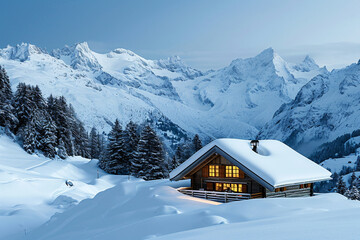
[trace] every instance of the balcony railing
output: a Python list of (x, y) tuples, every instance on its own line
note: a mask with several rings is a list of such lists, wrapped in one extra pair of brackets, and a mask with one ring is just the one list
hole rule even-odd
[(260, 198), (262, 197), (262, 193), (251, 194), (245, 193), (234, 193), (222, 192), (212, 191), (198, 190), (194, 190), (181, 188), (177, 190), (184, 194), (191, 196), (200, 198), (207, 199), (214, 201), (227, 203), (228, 202), (238, 201), (245, 200), (253, 198)]

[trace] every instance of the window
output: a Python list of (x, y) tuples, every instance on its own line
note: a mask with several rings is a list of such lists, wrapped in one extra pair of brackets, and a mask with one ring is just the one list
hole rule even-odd
[(240, 172), (239, 168), (236, 166), (226, 166), (225, 177), (229, 177), (229, 178), (233, 177), (235, 178), (239, 178)]
[(232, 177), (233, 176), (232, 173), (232, 166), (226, 166), (226, 170), (225, 174), (226, 172), (225, 176), (228, 177)]
[(215, 183), (215, 190), (218, 191), (228, 191), (226, 190), (231, 189), (231, 192), (241, 193), (242, 192), (246, 192), (246, 185), (242, 184), (238, 184), (224, 183)]
[(209, 165), (209, 177), (219, 177), (219, 165)]
[(282, 187), (281, 186), (280, 191), (286, 191), (286, 187)]
[(231, 184), (225, 183), (223, 185), (223, 190), (225, 191), (229, 189), (231, 189)]
[(236, 166), (232, 166), (233, 168), (232, 167), (233, 173), (233, 177), (239, 178), (237, 177), (239, 177), (239, 168)]

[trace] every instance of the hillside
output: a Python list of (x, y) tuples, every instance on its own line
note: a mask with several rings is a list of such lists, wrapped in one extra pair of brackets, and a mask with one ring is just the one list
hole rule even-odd
[[(0, 187), (1, 191), (0, 206), (0, 239), (5, 239), (5, 236), (21, 232), (23, 235), (47, 221), (56, 213), (61, 212), (77, 204), (84, 199), (92, 198), (98, 193), (112, 187), (119, 182), (128, 178), (123, 176), (112, 176), (105, 173), (97, 167), (97, 160), (86, 159), (79, 157), (71, 157), (65, 160), (58, 159), (54, 160), (49, 159), (42, 156), (30, 155), (24, 151), (21, 147), (10, 138), (4, 135), (0, 134)], [(70, 187), (65, 184), (65, 180), (70, 180), (74, 186)], [(96, 179), (98, 171), (100, 178)]]

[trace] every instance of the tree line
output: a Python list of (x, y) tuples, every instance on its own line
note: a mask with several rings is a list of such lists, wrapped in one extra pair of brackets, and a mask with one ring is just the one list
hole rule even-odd
[(63, 96), (55, 97), (51, 95), (45, 99), (39, 87), (28, 85), (24, 83), (19, 83), (15, 92), (11, 90), (10, 81), (5, 69), (0, 66), (0, 126), (15, 135), (27, 153), (42, 152), (46, 157), (53, 158), (57, 156), (63, 159), (69, 156), (79, 156), (90, 158), (100, 159), (99, 164), (100, 168), (111, 174), (130, 174), (147, 180), (165, 178), (171, 170), (175, 168), (203, 146), (197, 134), (192, 140), (178, 145), (173, 158), (169, 160), (164, 150), (162, 142), (159, 137), (149, 124), (138, 125), (130, 120), (123, 130), (117, 119), (107, 137), (104, 133), (100, 134), (94, 126), (88, 134), (83, 124), (77, 117), (74, 109)]
[[(146, 180), (159, 179), (168, 177), (168, 173), (185, 160), (186, 161), (184, 153), (194, 154), (193, 153), (201, 148), (201, 141), (198, 135), (195, 135), (192, 142), (179, 145), (174, 156), (170, 162), (166, 156), (162, 142), (159, 137), (149, 124), (145, 124), (142, 126), (130, 121), (123, 130), (118, 120), (116, 120), (108, 136), (108, 144), (106, 150), (106, 156), (100, 160), (100, 167), (106, 172), (114, 174), (124, 174), (142, 178)], [(183, 154), (181, 148), (185, 150)]]
[(27, 152), (31, 154), (37, 151), (41, 151), (46, 157), (54, 158), (56, 155), (62, 158), (76, 155), (84, 157), (90, 157), (90, 153), (88, 143), (88, 136), (83, 124), (76, 116), (75, 112), (72, 106), (68, 104), (63, 96), (57, 97), (49, 96), (46, 100), (38, 86), (31, 86), (24, 83), (19, 83), (15, 92), (16, 93), (12, 93), (9, 78), (4, 68), (0, 67), (0, 126), (16, 135), (17, 138)]

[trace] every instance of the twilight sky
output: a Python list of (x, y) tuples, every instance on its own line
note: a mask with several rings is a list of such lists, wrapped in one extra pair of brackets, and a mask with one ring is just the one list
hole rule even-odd
[(28, 42), (49, 50), (78, 42), (87, 41), (91, 49), (98, 52), (106, 52), (119, 47), (129, 49), (146, 58), (156, 59), (178, 54), (189, 65), (202, 69), (219, 68), (228, 64), (234, 59), (254, 56), (266, 48), (272, 47), (286, 60), (292, 62), (300, 61), (307, 53), (321, 65), (326, 65), (329, 69), (341, 67), (357, 61), (360, 57), (360, 1), (356, 0), (341, 1), (325, 0), (304, 0), (300, 1), (262, 0), (241, 1), (237, 0), (216, 1), (208, 0), (183, 0), (179, 1), (163, 0), (42, 0), (4, 0), (1, 4), (0, 25), (1, 29), (0, 48), (23, 42)]

